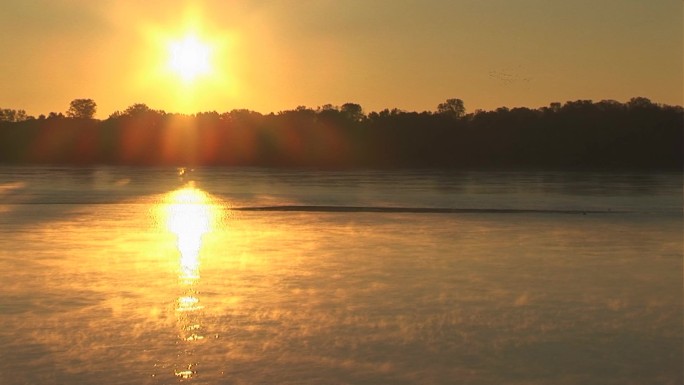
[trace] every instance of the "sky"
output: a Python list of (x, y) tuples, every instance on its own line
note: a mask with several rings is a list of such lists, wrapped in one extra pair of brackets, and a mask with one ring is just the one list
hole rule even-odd
[[(523, 106), (535, 108), (558, 102), (581, 99), (626, 101), (637, 95), (658, 103), (683, 105), (684, 3), (680, 0), (333, 0), (228, 1), (26, 0), (0, 0), (0, 108), (24, 109), (32, 115), (66, 111), (72, 99), (91, 98), (98, 104), (98, 119), (138, 102), (168, 112), (227, 111), (244, 108), (264, 113), (329, 104), (359, 103), (366, 112), (395, 108), (411, 111), (432, 111), (447, 98), (462, 98), (468, 111)], [(190, 36), (206, 49), (208, 70), (189, 80), (172, 70), (170, 47)]]

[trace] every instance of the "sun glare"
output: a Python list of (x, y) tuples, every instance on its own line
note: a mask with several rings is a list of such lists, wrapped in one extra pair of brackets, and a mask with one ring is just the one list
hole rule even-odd
[(181, 39), (170, 42), (168, 46), (169, 52), (169, 60), (168, 64), (170, 69), (181, 78), (184, 82), (189, 83), (197, 79), (198, 77), (207, 75), (212, 72), (211, 63), (211, 57), (212, 51), (210, 46), (193, 35), (188, 35)]
[(144, 23), (140, 26), (141, 37), (145, 44), (141, 47), (136, 62), (136, 78), (132, 80), (136, 90), (148, 99), (150, 103), (165, 105), (167, 110), (177, 113), (189, 114), (216, 109), (237, 98), (239, 82), (236, 75), (236, 61), (240, 55), (235, 55), (238, 38), (237, 32), (223, 26), (217, 27), (201, 16), (199, 11), (190, 9), (168, 24)]

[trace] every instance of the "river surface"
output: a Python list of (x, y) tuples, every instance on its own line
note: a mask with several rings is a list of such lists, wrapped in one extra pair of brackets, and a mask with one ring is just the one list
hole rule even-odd
[(1, 166), (0, 179), (0, 384), (471, 384), (683, 384), (682, 177), (680, 173), (495, 172), (383, 171), (330, 172), (257, 169), (216, 169), (20, 167)]

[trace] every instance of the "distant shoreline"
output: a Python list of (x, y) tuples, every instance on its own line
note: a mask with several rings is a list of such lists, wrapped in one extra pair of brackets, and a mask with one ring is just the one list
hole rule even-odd
[(433, 172), (489, 172), (493, 173), (524, 172), (540, 173), (551, 172), (590, 173), (650, 173), (654, 172), (675, 173), (684, 171), (684, 166), (662, 167), (622, 167), (618, 166), (610, 167), (603, 166), (599, 167), (586, 166), (582, 167), (566, 167), (537, 165), (533, 166), (519, 166), (497, 165), (470, 167), (444, 166), (419, 167), (403, 166), (382, 166), (328, 167), (306, 166), (279, 166), (257, 165), (213, 165), (179, 164), (126, 164), (104, 163), (67, 163), (45, 162), (38, 163), (32, 162), (8, 162), (0, 161), (0, 167), (22, 167), (31, 168), (36, 167), (59, 168), (88, 169), (106, 168), (157, 169), (170, 169), (191, 168), (201, 170), (221, 169), (234, 170), (268, 170), (277, 171), (312, 172)]
[(683, 107), (658, 105), (644, 98), (633, 98), (629, 103), (579, 101), (553, 104), (540, 109), (508, 108), (465, 114), (463, 108), (433, 112), (407, 112), (394, 109), (364, 114), (360, 106), (349, 102), (341, 108), (331, 107), (316, 110), (303, 108), (266, 115), (242, 109), (220, 114), (212, 112), (189, 115), (170, 114), (141, 107), (103, 120), (57, 116), (13, 122), (0, 121), (0, 165), (39, 165), (56, 164), (76, 166), (110, 165), (115, 166), (261, 167), (291, 169), (309, 168), (331, 170), (370, 169), (449, 169), (457, 170), (506, 168), (521, 169), (590, 170), (683, 170), (684, 112)]

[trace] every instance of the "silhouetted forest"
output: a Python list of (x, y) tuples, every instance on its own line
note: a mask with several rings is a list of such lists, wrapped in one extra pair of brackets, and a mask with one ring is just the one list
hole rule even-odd
[(349, 103), (339, 106), (326, 105), (315, 109), (304, 107), (265, 115), (247, 110), (234, 110), (226, 113), (206, 112), (189, 115), (170, 113), (151, 109), (144, 104), (136, 104), (103, 120), (92, 119), (97, 105), (90, 99), (75, 99), (66, 114), (56, 113), (35, 118), (20, 110), (0, 109), (0, 163), (19, 163), (154, 165), (192, 166), (204, 165), (339, 168), (364, 167), (430, 167), (443, 168), (491, 167), (617, 168), (682, 169), (684, 110), (679, 106), (660, 105), (639, 97), (626, 102), (577, 100), (536, 109), (522, 108), (500, 108), (493, 111), (477, 111), (466, 114), (461, 99), (449, 99), (433, 112), (410, 112), (393, 109), (365, 114), (359, 104)]

